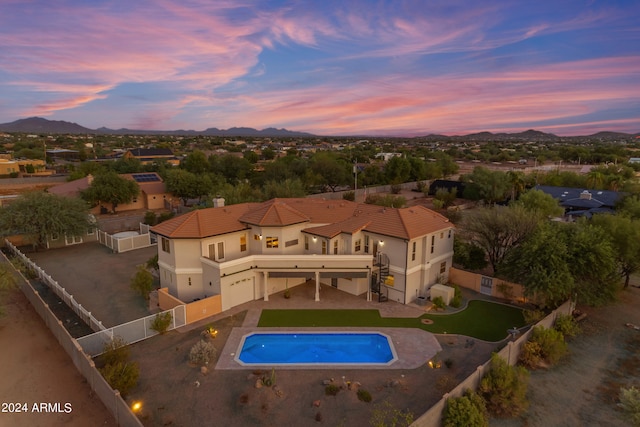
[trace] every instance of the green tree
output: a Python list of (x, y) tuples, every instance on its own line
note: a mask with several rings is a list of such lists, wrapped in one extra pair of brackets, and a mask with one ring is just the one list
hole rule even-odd
[(464, 395), (458, 398), (451, 398), (447, 400), (443, 415), (442, 426), (445, 427), (489, 427), (489, 417), (485, 402), (477, 393), (470, 389), (467, 389)]
[(316, 178), (315, 184), (327, 187), (332, 191), (336, 191), (337, 187), (350, 184), (352, 180), (351, 169), (351, 165), (346, 160), (341, 158), (335, 153), (326, 151), (322, 151), (314, 154), (310, 161), (310, 167), (312, 172)]
[(149, 300), (149, 294), (153, 289), (153, 277), (151, 273), (142, 266), (139, 266), (134, 276), (132, 277), (130, 285), (131, 289), (147, 300)]
[(181, 198), (185, 207), (190, 199), (198, 198), (199, 199), (208, 194), (213, 190), (214, 186), (208, 175), (198, 175), (183, 169), (174, 169), (167, 172), (165, 183), (167, 190), (177, 197)]
[(620, 401), (619, 405), (622, 409), (626, 417), (633, 426), (640, 426), (640, 390), (633, 386), (627, 388), (621, 387), (619, 399)]
[(299, 179), (287, 179), (281, 182), (271, 181), (266, 183), (264, 187), (264, 194), (266, 199), (281, 198), (304, 197), (306, 193), (302, 183)]
[(526, 396), (529, 378), (529, 372), (523, 367), (518, 366), (516, 367), (508, 365), (506, 361), (494, 353), (491, 359), (491, 368), (481, 381), (479, 389), (479, 393), (485, 400), (487, 409), (491, 415), (498, 417), (514, 417), (519, 415), (527, 409), (528, 403)]
[(530, 189), (522, 194), (516, 201), (512, 201), (511, 205), (519, 206), (541, 218), (559, 217), (563, 215), (564, 209), (561, 207), (556, 199), (540, 190)]
[(630, 276), (636, 272), (640, 271), (640, 220), (630, 218), (618, 215), (597, 215), (592, 218), (593, 224), (602, 228), (608, 237), (610, 242), (613, 247), (619, 273), (624, 279), (624, 288), (629, 287)]
[(194, 150), (194, 151), (188, 154), (180, 163), (180, 167), (192, 173), (197, 174), (202, 174), (206, 173), (209, 169), (210, 165), (208, 160), (204, 152), (198, 150)]
[(385, 166), (384, 171), (385, 176), (387, 184), (398, 184), (408, 182), (411, 175), (412, 170), (412, 166), (409, 160), (403, 157), (393, 157), (388, 160)]
[(111, 204), (112, 212), (115, 213), (118, 205), (125, 203), (130, 203), (140, 192), (138, 184), (134, 181), (122, 177), (113, 171), (100, 174), (94, 177), (88, 188), (82, 192), (82, 198), (87, 201), (95, 205), (102, 203), (106, 203)]
[(483, 200), (490, 205), (503, 201), (506, 199), (510, 189), (510, 182), (505, 172), (498, 171), (494, 171), (481, 167), (475, 167), (472, 173), (462, 176), (461, 180), (467, 183), (470, 192), (475, 192), (479, 198)]
[(86, 234), (88, 230), (96, 226), (89, 215), (86, 203), (81, 199), (65, 197), (43, 192), (31, 192), (22, 195), (9, 205), (0, 209), (0, 233), (5, 236), (15, 234), (24, 234), (35, 247), (46, 247), (48, 237), (61, 236), (80, 236)]
[(522, 243), (536, 228), (539, 220), (520, 207), (498, 207), (485, 207), (473, 210), (464, 217), (461, 226), (462, 230), (461, 234), (464, 239), (483, 249), (493, 270), (497, 274), (501, 264), (508, 252)]
[(547, 306), (555, 306), (569, 298), (574, 288), (574, 279), (571, 273), (568, 263), (569, 258), (567, 245), (564, 239), (558, 238), (559, 232), (555, 224), (543, 224), (527, 239), (517, 247), (513, 249), (503, 261), (500, 267), (500, 272), (509, 279), (523, 285), (525, 289), (525, 294), (530, 297), (542, 298)]
[(636, 194), (623, 198), (616, 208), (619, 215), (625, 216), (636, 220), (640, 220), (640, 195)]

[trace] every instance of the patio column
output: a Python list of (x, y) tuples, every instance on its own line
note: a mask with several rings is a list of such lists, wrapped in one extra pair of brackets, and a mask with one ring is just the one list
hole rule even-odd
[(268, 272), (266, 271), (263, 272), (264, 291), (264, 301), (269, 301), (268, 288)]
[(367, 279), (367, 301), (370, 302), (372, 301), (371, 284), (371, 269), (369, 268), (367, 272), (366, 281)]
[(320, 301), (320, 296), (319, 291), (320, 293), (320, 288), (319, 271), (316, 271), (315, 274), (315, 288), (316, 286), (315, 293), (315, 302)]

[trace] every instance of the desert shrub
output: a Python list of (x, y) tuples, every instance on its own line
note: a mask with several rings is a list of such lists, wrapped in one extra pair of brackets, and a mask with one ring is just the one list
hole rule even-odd
[(351, 201), (355, 201), (355, 192), (353, 191), (347, 191), (343, 193), (342, 198), (345, 200)]
[(442, 394), (447, 393), (454, 389), (458, 385), (458, 381), (454, 375), (449, 374), (445, 374), (436, 379), (435, 387), (438, 392)]
[(157, 252), (156, 254), (147, 260), (145, 265), (147, 269), (153, 269), (157, 272), (159, 271), (158, 256)]
[(114, 337), (103, 346), (103, 354), (100, 356), (105, 365), (114, 364), (121, 362), (125, 362), (129, 359), (130, 351), (124, 339), (118, 336)]
[(538, 322), (543, 319), (545, 315), (544, 311), (540, 310), (530, 310), (526, 309), (524, 310), (523, 311), (523, 316), (526, 324), (530, 325)]
[(157, 215), (152, 211), (147, 211), (145, 214), (144, 218), (143, 223), (147, 225), (152, 226), (156, 225), (158, 221)]
[(455, 284), (453, 284), (454, 292), (454, 296), (451, 301), (450, 304), (451, 307), (458, 308), (461, 306), (462, 302), (462, 292), (459, 286)]
[(389, 195), (385, 195), (371, 194), (366, 197), (365, 202), (367, 204), (371, 204), (388, 207), (400, 208), (406, 205), (406, 198), (400, 195), (399, 196)]
[(443, 298), (440, 296), (438, 296), (434, 298), (433, 297), (432, 302), (433, 304), (436, 309), (440, 310), (444, 310), (446, 307), (446, 305)]
[(555, 321), (554, 325), (554, 329), (562, 333), (564, 337), (573, 337), (577, 336), (580, 332), (580, 327), (578, 323), (572, 315), (558, 314)]
[(264, 385), (268, 387), (274, 386), (276, 383), (276, 381), (275, 368), (272, 368), (270, 375), (264, 375), (261, 380)]
[(402, 186), (399, 184), (392, 184), (390, 188), (392, 194), (400, 194), (402, 190)]
[(371, 393), (364, 389), (358, 389), (357, 394), (357, 396), (360, 401), (368, 403), (372, 401), (372, 398)]
[(152, 323), (150, 328), (155, 331), (161, 334), (164, 334), (172, 323), (172, 313), (168, 311), (164, 313), (158, 313), (155, 317)]
[(190, 351), (189, 355), (189, 359), (190, 363), (197, 365), (206, 365), (212, 360), (215, 355), (216, 351), (215, 347), (209, 342), (201, 340), (193, 346)]
[(138, 270), (137, 271), (131, 280), (130, 286), (134, 291), (147, 300), (149, 299), (149, 294), (153, 288), (153, 277), (151, 273), (142, 266), (138, 266)]
[(432, 202), (433, 207), (437, 210), (445, 208), (444, 207), (444, 201), (436, 199), (433, 199)]
[(448, 399), (443, 415), (442, 427), (456, 427), (460, 426), (471, 427), (489, 427), (489, 418), (485, 403), (482, 397), (472, 390), (468, 389), (463, 396), (456, 398), (452, 398)]
[(139, 376), (139, 368), (136, 362), (129, 362), (129, 349), (125, 341), (120, 337), (115, 337), (104, 345), (103, 352), (101, 359), (104, 363), (103, 367), (98, 369), (107, 382), (114, 390), (118, 390), (122, 396), (126, 396), (129, 391), (136, 386)]
[(335, 384), (328, 384), (325, 388), (325, 395), (330, 396), (336, 396), (340, 390), (340, 387)]
[(136, 386), (139, 376), (139, 368), (137, 362), (119, 361), (115, 363), (106, 365), (102, 368), (100, 368), (100, 372), (112, 389), (119, 391), (122, 396), (126, 396), (130, 390)]
[(554, 329), (550, 329), (539, 326), (535, 326), (528, 341), (539, 343), (540, 348), (540, 355), (543, 361), (553, 365), (568, 353), (568, 347), (565, 341), (562, 333)]
[(630, 422), (634, 426), (640, 426), (640, 390), (633, 386), (629, 388), (621, 388), (619, 398), (620, 402), (619, 405), (622, 409), (626, 417)]
[(543, 359), (542, 356), (542, 350), (540, 344), (537, 342), (532, 341), (528, 341), (523, 344), (519, 357), (519, 362), (526, 367), (531, 369), (540, 366)]
[(437, 188), (436, 192), (434, 196), (434, 201), (440, 201), (444, 207), (451, 206), (454, 202), (457, 196), (457, 189), (452, 187), (451, 191), (445, 188)]
[(479, 390), (480, 395), (484, 398), (488, 412), (492, 415), (498, 417), (513, 417), (517, 416), (526, 410), (528, 406), (526, 395), (529, 377), (529, 373), (523, 366), (511, 366), (494, 352), (491, 359), (491, 366), (489, 372), (482, 378)]
[(372, 412), (369, 422), (372, 427), (386, 427), (390, 426), (397, 427), (408, 427), (413, 423), (414, 417), (412, 413), (408, 411), (402, 411), (392, 406), (388, 401), (384, 401), (383, 403), (375, 406)]

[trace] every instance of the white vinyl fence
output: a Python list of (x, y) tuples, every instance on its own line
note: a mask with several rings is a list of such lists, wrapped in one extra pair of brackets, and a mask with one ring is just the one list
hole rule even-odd
[[(154, 314), (143, 318), (138, 319), (76, 339), (85, 353), (93, 357), (102, 354), (106, 343), (117, 337), (122, 339), (125, 343), (130, 344), (158, 335), (157, 331), (151, 329), (152, 324), (157, 315)], [(186, 305), (180, 305), (158, 314), (171, 313), (172, 318), (172, 322), (168, 329), (170, 330), (186, 325)]]
[(151, 236), (148, 225), (140, 223), (140, 234), (134, 236), (120, 237), (116, 237), (100, 230), (97, 231), (98, 235), (98, 241), (102, 244), (110, 248), (114, 253), (120, 253), (128, 251), (151, 246), (155, 244)]
[(106, 329), (103, 325), (102, 322), (95, 318), (92, 314), (76, 301), (74, 297), (69, 293), (41, 268), (25, 255), (10, 242), (5, 240), (6, 245), (14, 255), (18, 257), (30, 270), (36, 274), (39, 280), (45, 284), (63, 301), (94, 331), (102, 331)]

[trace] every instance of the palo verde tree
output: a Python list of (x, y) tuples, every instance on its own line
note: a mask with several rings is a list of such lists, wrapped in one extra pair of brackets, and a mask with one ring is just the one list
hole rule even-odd
[(46, 247), (47, 239), (56, 236), (77, 236), (84, 235), (89, 229), (95, 225), (90, 219), (86, 203), (81, 199), (65, 197), (43, 192), (32, 192), (21, 195), (12, 204), (0, 209), (0, 232), (4, 235), (21, 234), (25, 235), (28, 241), (36, 247)]
[(95, 205), (102, 203), (106, 203), (111, 205), (112, 213), (116, 213), (116, 209), (118, 205), (132, 202), (135, 197), (139, 194), (139, 186), (135, 181), (124, 178), (113, 171), (109, 171), (95, 176), (87, 189), (81, 193), (83, 199)]
[(609, 238), (610, 242), (613, 247), (619, 274), (624, 278), (624, 288), (629, 287), (630, 276), (636, 272), (640, 271), (640, 220), (618, 215), (597, 215), (592, 218), (593, 224), (601, 227)]
[(493, 269), (494, 273), (497, 273), (503, 260), (509, 251), (523, 242), (536, 228), (539, 222), (538, 218), (519, 206), (502, 207), (497, 205), (496, 207), (485, 207), (474, 210), (464, 217), (461, 227), (461, 234), (466, 241), (474, 244), (485, 251), (487, 258)]

